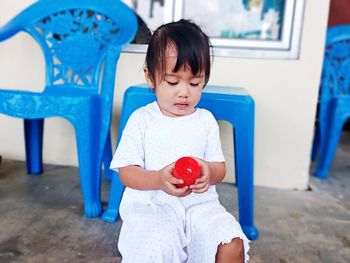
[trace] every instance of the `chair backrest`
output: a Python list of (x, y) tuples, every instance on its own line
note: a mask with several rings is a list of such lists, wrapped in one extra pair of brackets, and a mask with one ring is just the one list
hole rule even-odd
[[(14, 18), (6, 25), (0, 29), (0, 41), (5, 38), (8, 38), (20, 31), (25, 31), (35, 38), (41, 47), (43, 51), (46, 63), (46, 86), (65, 87), (87, 90), (98, 94), (100, 82), (101, 69), (107, 55), (114, 56), (116, 61), (122, 46), (130, 42), (136, 33), (137, 27), (137, 20), (133, 11), (120, 1), (116, 0), (41, 0), (28, 7)], [(112, 49), (114, 52), (107, 52)]]
[(333, 97), (344, 96), (350, 96), (350, 25), (340, 25), (338, 26), (330, 27), (327, 31), (326, 43), (324, 56), (322, 77), (321, 86), (321, 100), (327, 100)]

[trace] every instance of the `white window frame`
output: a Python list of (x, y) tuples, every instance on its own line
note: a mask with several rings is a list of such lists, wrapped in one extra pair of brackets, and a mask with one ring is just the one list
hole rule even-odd
[[(210, 38), (211, 43), (213, 46), (213, 52), (214, 56), (245, 58), (270, 59), (298, 59), (299, 55), (303, 17), (305, 0), (285, 0), (285, 8), (283, 18), (283, 22), (280, 40), (260, 40), (238, 39), (216, 38)], [(178, 20), (183, 17), (183, 4), (185, 0), (166, 0), (164, 6), (164, 23)], [(124, 52), (145, 53), (147, 49), (147, 44), (131, 44), (124, 47)]]

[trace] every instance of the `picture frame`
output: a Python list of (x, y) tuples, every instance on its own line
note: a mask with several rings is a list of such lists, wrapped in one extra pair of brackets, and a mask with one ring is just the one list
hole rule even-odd
[[(161, 24), (182, 19), (190, 19), (197, 23), (210, 38), (210, 41), (213, 47), (212, 51), (215, 56), (246, 58), (287, 59), (298, 59), (299, 54), (304, 6), (304, 0), (122, 0), (132, 8), (149, 31), (147, 34), (148, 38), (154, 30)], [(126, 47), (124, 51), (129, 52), (145, 53), (147, 49), (147, 38), (143, 38), (142, 41), (135, 41)]]

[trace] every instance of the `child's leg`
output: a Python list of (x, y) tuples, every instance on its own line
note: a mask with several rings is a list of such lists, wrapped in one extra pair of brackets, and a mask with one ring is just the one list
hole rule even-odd
[[(239, 224), (233, 216), (227, 212), (225, 208), (218, 202), (214, 201), (193, 206), (186, 211), (186, 229), (191, 230), (189, 231), (191, 243), (187, 247), (188, 259), (187, 263), (195, 263), (199, 262), (204, 263), (211, 263), (215, 261), (220, 262), (247, 262), (249, 258), (248, 254), (249, 246), (249, 241), (244, 234)], [(239, 261), (234, 261), (235, 256)]]
[(186, 261), (187, 256), (183, 248), (185, 245), (184, 235), (178, 219), (174, 213), (168, 207), (156, 205), (139, 205), (133, 209), (128, 209), (128, 211), (123, 213), (123, 223), (119, 238), (118, 247), (122, 257), (123, 263), (150, 262), (170, 262), (178, 263)]
[(239, 238), (235, 238), (228, 244), (222, 244), (218, 246), (215, 263), (243, 263), (244, 261), (244, 247), (243, 242), (244, 241)]

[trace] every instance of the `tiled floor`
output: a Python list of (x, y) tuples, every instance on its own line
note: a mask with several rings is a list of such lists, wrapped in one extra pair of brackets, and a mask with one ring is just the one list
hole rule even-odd
[[(121, 222), (114, 224), (105, 223), (99, 219), (87, 219), (82, 217), (82, 202), (77, 168), (46, 165), (44, 174), (40, 176), (26, 176), (24, 162), (3, 159), (0, 169), (0, 262), (8, 263), (21, 262), (35, 263), (48, 262), (82, 262), (120, 262), (116, 246)], [(321, 181), (311, 176), (310, 191), (291, 191), (260, 187), (255, 188), (255, 222), (260, 231), (260, 239), (251, 243), (251, 262), (283, 263), (288, 262), (318, 262), (333, 263), (350, 262), (350, 135), (345, 132), (328, 181)], [(223, 183), (217, 187), (222, 202), (229, 211), (237, 216), (236, 190), (233, 185)], [(103, 201), (107, 201), (108, 183), (103, 183)]]

